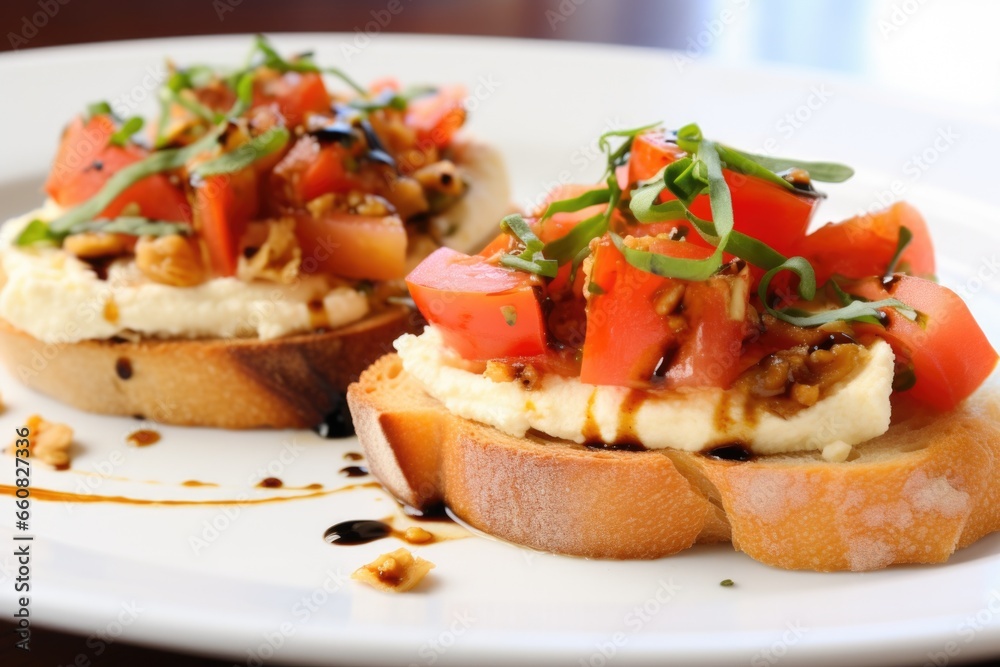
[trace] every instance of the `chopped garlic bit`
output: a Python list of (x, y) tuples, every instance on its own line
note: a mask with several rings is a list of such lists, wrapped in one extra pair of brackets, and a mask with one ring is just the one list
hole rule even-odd
[(829, 462), (846, 462), (852, 451), (852, 446), (842, 441), (837, 441), (825, 446), (822, 450), (822, 457)]
[[(56, 468), (68, 468), (70, 461), (70, 449), (73, 438), (73, 431), (68, 425), (47, 421), (39, 415), (32, 415), (26, 420), (25, 425), (29, 430), (28, 441), (28, 447), (31, 457), (35, 458)], [(15, 440), (7, 451), (13, 455), (18, 448)]]
[(433, 563), (412, 555), (406, 548), (400, 548), (393, 552), (381, 555), (370, 563), (361, 567), (352, 574), (353, 579), (369, 585), (378, 590), (397, 593), (409, 591), (419, 584), (432, 568), (436, 567)]

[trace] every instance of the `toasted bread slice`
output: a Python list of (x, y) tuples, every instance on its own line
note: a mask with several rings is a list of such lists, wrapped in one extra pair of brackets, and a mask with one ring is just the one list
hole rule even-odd
[(515, 438), (487, 426), (453, 416), (404, 371), (396, 354), (383, 356), (349, 389), (348, 398), (357, 431), (375, 475), (399, 500), (420, 508), (443, 502), (470, 525), (507, 541), (556, 553), (608, 559), (658, 558), (700, 543), (727, 541), (757, 560), (777, 567), (823, 571), (879, 569), (896, 563), (940, 563), (957, 550), (1000, 528), (1000, 401), (996, 393), (982, 392), (952, 413), (940, 415), (914, 414), (893, 424), (888, 433), (858, 447), (852, 461), (831, 464), (815, 452), (761, 457), (745, 462), (722, 461), (698, 454), (669, 450), (635, 452), (596, 450), (568, 442), (535, 437)]
[(391, 342), (402, 333), (419, 330), (424, 322), (417, 312), (397, 306), (338, 329), (262, 341), (258, 339), (143, 339), (137, 342), (118, 340), (85, 341), (68, 344), (47, 344), (0, 320), (0, 355), (11, 373), (31, 388), (86, 411), (116, 415), (141, 415), (163, 423), (240, 429), (264, 427), (285, 428), (311, 428), (321, 424), (328, 415), (343, 407), (344, 392), (370, 361), (391, 350)]

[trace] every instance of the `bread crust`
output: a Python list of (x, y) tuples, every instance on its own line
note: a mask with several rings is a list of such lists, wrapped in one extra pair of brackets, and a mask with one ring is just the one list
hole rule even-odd
[(10, 372), (28, 387), (80, 409), (103, 414), (141, 416), (169, 424), (241, 429), (258, 428), (313, 428), (343, 403), (344, 392), (370, 362), (391, 350), (391, 342), (402, 333), (418, 331), (423, 322), (417, 311), (395, 306), (335, 330), (297, 335), (272, 340), (242, 339), (187, 339), (92, 340), (63, 344), (46, 344), (0, 319), (0, 356)]
[(461, 519), (489, 534), (514, 543), (556, 553), (607, 559), (659, 558), (700, 543), (726, 541), (761, 562), (788, 569), (868, 571), (902, 563), (941, 563), (957, 550), (1000, 528), (1000, 494), (994, 481), (1000, 473), (1000, 397), (985, 390), (952, 413), (941, 415), (918, 414), (894, 424), (886, 434), (857, 448), (857, 456), (845, 463), (829, 463), (815, 453), (759, 457), (747, 462), (722, 461), (694, 453), (669, 450), (639, 452), (594, 450), (572, 443), (532, 437), (515, 438), (487, 426), (453, 416), (404, 371), (397, 355), (380, 358), (349, 390), (348, 399), (359, 436), (376, 477), (400, 500), (419, 508), (444, 501)]

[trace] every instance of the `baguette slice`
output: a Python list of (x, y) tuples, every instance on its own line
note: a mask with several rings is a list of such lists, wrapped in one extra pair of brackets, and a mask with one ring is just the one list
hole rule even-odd
[(398, 356), (389, 353), (364, 372), (348, 393), (349, 404), (372, 471), (389, 491), (404, 502), (420, 509), (443, 502), (471, 526), (510, 542), (556, 553), (607, 559), (659, 558), (701, 543), (731, 541), (735, 548), (768, 565), (789, 569), (869, 571), (900, 563), (941, 563), (959, 549), (1000, 528), (1000, 396), (985, 390), (952, 413), (933, 416), (915, 411), (893, 424), (888, 433), (858, 447), (852, 461), (830, 464), (815, 452), (768, 456), (745, 462), (720, 461), (698, 454), (669, 450), (639, 452), (595, 450), (573, 443), (535, 437), (515, 438), (490, 427), (453, 416), (404, 371)]
[(424, 323), (417, 312), (397, 306), (330, 332), (310, 333), (263, 341), (255, 339), (142, 339), (137, 342), (118, 340), (84, 341), (62, 345), (46, 344), (0, 319), (0, 354), (9, 371), (29, 387), (82, 410), (113, 415), (140, 415), (162, 423), (240, 429), (265, 427), (282, 428), (314, 428), (329, 415), (343, 409), (344, 392), (370, 361), (391, 350), (391, 342), (402, 333), (418, 331)]

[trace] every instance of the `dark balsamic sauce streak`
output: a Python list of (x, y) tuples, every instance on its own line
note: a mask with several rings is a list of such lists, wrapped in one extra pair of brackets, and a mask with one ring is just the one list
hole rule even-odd
[(681, 241), (685, 239), (688, 235), (690, 231), (688, 227), (683, 225), (679, 225), (671, 230), (669, 234), (669, 240), (676, 241)]
[(322, 143), (338, 143), (344, 145), (349, 145), (354, 142), (356, 138), (353, 127), (348, 123), (340, 119), (336, 119), (327, 125), (308, 132)]
[(825, 196), (816, 190), (811, 180), (806, 181), (792, 180), (794, 181), (789, 181), (796, 190), (820, 196)]
[(133, 368), (130, 359), (123, 357), (117, 359), (115, 366), (115, 371), (119, 378), (123, 380), (127, 380), (131, 378), (133, 374)]
[(638, 452), (647, 451), (647, 448), (638, 443), (630, 442), (624, 442), (612, 444), (597, 442), (585, 443), (586, 448), (591, 450), (598, 451), (606, 450), (611, 451), (621, 451)]
[(393, 531), (391, 526), (384, 522), (372, 520), (353, 520), (339, 523), (327, 529), (324, 534), (324, 541), (331, 544), (348, 546), (366, 544), (390, 536)]
[(704, 452), (705, 456), (721, 460), (740, 462), (750, 461), (754, 455), (747, 446), (741, 443), (732, 443), (714, 447)]
[(363, 460), (364, 456), (357, 452), (346, 452), (343, 456), (344, 460), (351, 461), (359, 461)]
[(283, 485), (283, 480), (273, 477), (268, 477), (261, 480), (257, 485), (257, 487), (262, 488), (281, 488)]
[(369, 474), (369, 470), (362, 466), (348, 466), (343, 468), (339, 471), (341, 475), (352, 478), (367, 476)]
[(894, 275), (887, 277), (883, 279), (882, 283), (887, 292), (891, 295), (894, 291), (901, 278), (900, 274), (894, 274)]
[(352, 436), (355, 432), (345, 393), (339, 392), (331, 395), (331, 408), (323, 419), (323, 421), (314, 428), (315, 432), (323, 438), (334, 439), (344, 438)]
[(107, 256), (101, 257), (87, 258), (83, 260), (88, 264), (95, 273), (100, 281), (107, 281), (110, 265), (118, 258), (115, 256)]
[(405, 504), (400, 504), (402, 512), (409, 518), (413, 520), (425, 522), (454, 522), (447, 512), (447, 506), (443, 503), (439, 503), (421, 510)]

